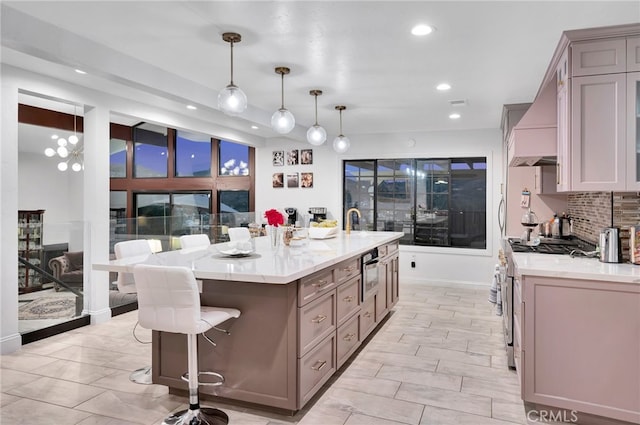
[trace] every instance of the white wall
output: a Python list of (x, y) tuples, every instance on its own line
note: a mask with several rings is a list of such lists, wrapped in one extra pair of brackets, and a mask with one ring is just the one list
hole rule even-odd
[[(326, 206), (331, 217), (341, 220), (342, 196), (342, 161), (348, 159), (461, 157), (468, 156), (487, 156), (488, 167), (487, 180), (487, 250), (407, 246), (401, 246), (400, 271), (403, 280), (418, 282), (434, 281), (490, 284), (500, 245), (497, 213), (503, 169), (501, 133), (499, 129), (482, 130), (451, 132), (434, 132), (363, 136), (351, 137), (351, 148), (343, 155), (336, 154), (331, 147), (331, 138), (322, 146), (316, 147), (303, 143), (281, 141), (257, 150), (256, 183), (256, 211), (261, 214), (265, 209), (292, 207), (304, 212), (313, 206)], [(297, 172), (314, 171), (314, 185), (312, 189), (294, 188), (271, 188), (272, 174), (276, 172)], [(314, 153), (313, 165), (274, 166), (270, 163), (273, 150), (304, 149), (312, 148)], [(416, 268), (409, 268), (412, 260), (416, 261)]]

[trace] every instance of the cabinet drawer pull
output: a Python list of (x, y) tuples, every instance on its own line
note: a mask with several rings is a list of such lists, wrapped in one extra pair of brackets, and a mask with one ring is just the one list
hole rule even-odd
[(321, 371), (321, 370), (327, 363), (327, 361), (322, 361), (318, 360), (311, 368), (312, 370), (317, 371)]
[(371, 313), (369, 311), (365, 311), (367, 312), (363, 313), (363, 316), (367, 318), (371, 317)]
[(355, 300), (355, 297), (353, 296), (345, 296), (347, 297), (343, 298), (343, 301), (349, 303)]
[(324, 315), (319, 315), (312, 319), (311, 318), (311, 322), (314, 323), (320, 323), (326, 319), (328, 317)]
[(355, 268), (354, 266), (348, 266), (350, 267), (346, 267), (342, 269), (343, 272), (347, 272), (347, 273), (352, 271), (356, 269)]
[(350, 341), (356, 336), (355, 333), (352, 333), (345, 335), (343, 338), (344, 341)]
[(329, 283), (328, 280), (324, 279), (313, 283), (312, 286), (313, 286), (317, 288), (321, 288), (325, 286)]

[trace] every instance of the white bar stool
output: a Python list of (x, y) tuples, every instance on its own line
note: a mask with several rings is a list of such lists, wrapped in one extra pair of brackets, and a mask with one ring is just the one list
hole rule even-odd
[[(199, 407), (198, 385), (222, 385), (225, 377), (215, 372), (198, 372), (198, 359), (197, 336), (202, 333), (204, 338), (213, 343), (204, 333), (208, 331), (223, 322), (240, 316), (240, 311), (236, 309), (205, 306), (201, 306), (197, 283), (192, 271), (186, 267), (171, 267), (139, 264), (134, 267), (134, 276), (138, 293), (138, 315), (140, 325), (148, 329), (165, 332), (186, 334), (188, 343), (188, 372), (181, 377), (189, 383), (189, 408), (175, 413), (165, 418), (163, 425), (215, 425), (228, 424), (228, 416), (223, 411), (213, 408)], [(219, 381), (212, 383), (199, 383), (198, 375), (214, 375)]]
[[(146, 255), (151, 255), (154, 251), (155, 242), (145, 239), (131, 240), (118, 242), (114, 246), (114, 252), (117, 259)], [(124, 272), (119, 272), (117, 276), (116, 285), (119, 292), (124, 294), (137, 293), (136, 285), (135, 284), (133, 274)], [(152, 384), (152, 374), (151, 365), (137, 369), (131, 373), (129, 378), (131, 381), (139, 384), (148, 385)], [(140, 342), (135, 335), (135, 327), (132, 335)]]
[(190, 235), (183, 235), (179, 237), (180, 243), (182, 249), (186, 249), (200, 247), (205, 247), (211, 245), (210, 239), (207, 234), (192, 234)]

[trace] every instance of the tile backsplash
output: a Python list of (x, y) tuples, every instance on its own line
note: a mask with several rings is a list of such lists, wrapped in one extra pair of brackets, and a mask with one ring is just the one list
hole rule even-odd
[(623, 250), (623, 261), (629, 261), (629, 226), (640, 224), (640, 192), (590, 192), (568, 194), (568, 213), (573, 219), (573, 232), (576, 237), (597, 244), (601, 229), (611, 226), (613, 212), (613, 225), (621, 228), (621, 242)]

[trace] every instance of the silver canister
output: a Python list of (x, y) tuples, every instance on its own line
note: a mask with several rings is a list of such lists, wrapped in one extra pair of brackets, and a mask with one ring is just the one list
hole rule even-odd
[(600, 253), (600, 261), (607, 263), (620, 263), (622, 260), (622, 253), (620, 235), (620, 229), (616, 227), (610, 227), (608, 228), (604, 228), (600, 233), (599, 239)]

